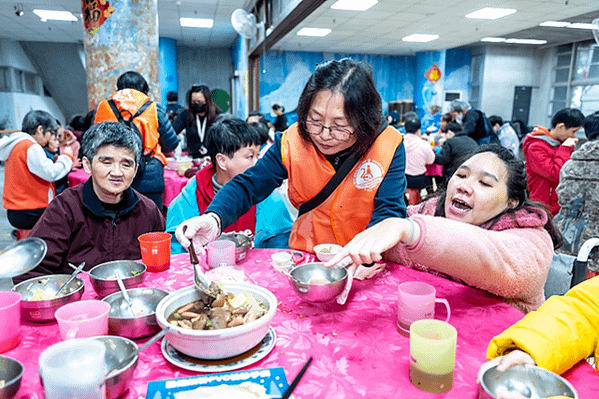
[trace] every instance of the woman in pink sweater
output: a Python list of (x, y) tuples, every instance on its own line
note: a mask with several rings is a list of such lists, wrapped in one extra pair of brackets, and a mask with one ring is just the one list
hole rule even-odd
[(408, 219), (394, 218), (387, 219), (357, 235), (345, 248), (325, 265), (331, 266), (341, 262), (346, 256), (350, 256), (355, 264), (366, 264), (385, 259), (460, 281), (504, 298), (510, 304), (525, 313), (535, 310), (544, 302), (544, 286), (551, 263), (554, 248), (561, 245), (561, 236), (553, 227), (550, 215), (542, 206), (531, 202), (527, 198), (525, 169), (523, 163), (515, 158), (510, 151), (498, 145), (487, 145), (468, 155), (449, 180), (446, 191), (422, 204), (408, 207)]

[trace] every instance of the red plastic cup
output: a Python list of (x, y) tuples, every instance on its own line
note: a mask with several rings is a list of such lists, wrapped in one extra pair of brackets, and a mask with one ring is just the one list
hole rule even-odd
[(19, 345), (21, 341), (20, 330), (21, 321), (20, 304), (22, 297), (20, 293), (12, 291), (0, 291), (0, 353), (4, 353), (13, 349)]
[(170, 265), (170, 252), (171, 234), (163, 232), (154, 232), (150, 233), (146, 233), (138, 237), (140, 245), (142, 261), (147, 267), (147, 271), (152, 272), (160, 272), (169, 269)]

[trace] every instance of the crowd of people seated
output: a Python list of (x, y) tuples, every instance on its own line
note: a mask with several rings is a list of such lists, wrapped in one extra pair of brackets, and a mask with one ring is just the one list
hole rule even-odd
[[(132, 70), (118, 77), (117, 91), (85, 116), (74, 117), (64, 129), (47, 111), (31, 110), (23, 119), (21, 132), (0, 138), (0, 160), (5, 162), (4, 204), (11, 225), (45, 241), (49, 250), (39, 266), (18, 280), (46, 274), (70, 272), (67, 263), (86, 262), (86, 270), (104, 261), (141, 258), (137, 237), (145, 232), (164, 231), (174, 234), (172, 253), (185, 252), (193, 241), (199, 250), (225, 232), (250, 230), (258, 248), (290, 248), (310, 252), (319, 243), (337, 243), (344, 248), (325, 266), (368, 267), (385, 260), (455, 280), (499, 296), (527, 316), (491, 342), (487, 354), (504, 369), (516, 363), (534, 363), (561, 373), (577, 361), (597, 352), (599, 302), (594, 301), (597, 277), (574, 288), (565, 296), (545, 300), (544, 287), (554, 254), (563, 244), (567, 253), (576, 254), (585, 239), (597, 235), (599, 214), (596, 152), (599, 134), (599, 112), (585, 117), (579, 109), (565, 108), (555, 113), (549, 127), (536, 126), (529, 132), (495, 115), (489, 117), (460, 99), (452, 102), (440, 125), (423, 130), (416, 112), (385, 117), (369, 64), (346, 58), (319, 63), (305, 85), (297, 105), (297, 122), (288, 126), (283, 107), (274, 103), (275, 123), (255, 111), (244, 121), (219, 110), (207, 85), (194, 85), (187, 91), (186, 107), (179, 105), (177, 93), (168, 93), (166, 110), (150, 98), (147, 80)], [(188, 154), (204, 162), (178, 171), (191, 179), (163, 214), (165, 154), (182, 144), (178, 136), (184, 129)], [(64, 176), (80, 165), (91, 175), (87, 182), (68, 188)], [(406, 206), (405, 189), (426, 190), (429, 195), (420, 203)], [(443, 183), (433, 187), (427, 167), (441, 165)], [(298, 217), (292, 217), (278, 188), (283, 185)], [(588, 142), (577, 149), (576, 132), (583, 126)], [(549, 345), (560, 345), (563, 357), (548, 356)]]

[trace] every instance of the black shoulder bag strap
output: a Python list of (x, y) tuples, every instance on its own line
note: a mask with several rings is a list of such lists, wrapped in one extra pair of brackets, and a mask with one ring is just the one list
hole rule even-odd
[[(124, 120), (120, 111), (116, 105), (113, 99), (110, 99), (107, 101), (113, 112), (117, 118), (119, 122), (123, 122)], [(132, 122), (135, 118), (142, 114), (152, 103), (152, 99), (148, 99), (129, 120), (130, 121)]]
[[(323, 189), (310, 200), (300, 205), (298, 212), (298, 217), (312, 210), (318, 206), (332, 194), (332, 193), (339, 185), (362, 157), (368, 150), (368, 147), (366, 150), (360, 153), (355, 153), (348, 157), (334, 175), (328, 182)], [(371, 145), (375, 142), (379, 135), (385, 130), (388, 125), (387, 121), (383, 120), (382, 124), (372, 140)]]

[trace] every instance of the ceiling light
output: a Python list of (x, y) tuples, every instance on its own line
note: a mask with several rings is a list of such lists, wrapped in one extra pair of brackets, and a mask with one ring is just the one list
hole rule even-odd
[(428, 42), (438, 39), (439, 37), (438, 35), (430, 34), (413, 34), (402, 38), (402, 41), (415, 42), (423, 42), (421, 43)]
[(505, 42), (506, 40), (505, 38), (497, 37), (486, 37), (479, 40), (482, 42), (495, 42), (493, 43)]
[(545, 44), (548, 42), (546, 40), (528, 39), (520, 39), (510, 38), (505, 41), (505, 43), (518, 44), (535, 44), (540, 45)]
[(544, 22), (539, 24), (539, 26), (550, 27), (565, 27), (571, 24), (569, 23), (571, 22), (555, 21), (546, 21)]
[(302, 36), (309, 36), (322, 37), (328, 35), (331, 31), (331, 29), (313, 28), (307, 28), (305, 27), (303, 28), (297, 32), (297, 35)]
[(180, 26), (184, 27), (205, 28), (212, 28), (213, 26), (213, 19), (195, 18), (180, 18)]
[(597, 29), (597, 27), (595, 24), (589, 23), (572, 23), (567, 26), (568, 28), (585, 29)]
[(52, 20), (65, 21), (78, 21), (77, 17), (68, 11), (64, 11), (42, 10), (34, 9), (32, 12), (39, 16), (42, 21)]
[(518, 10), (513, 9), (491, 8), (483, 8), (476, 11), (465, 15), (466, 18), (481, 19), (487, 19), (492, 20), (501, 18), (514, 13)]
[(378, 3), (378, 0), (339, 0), (333, 4), (330, 8), (334, 9), (356, 11), (365, 11), (373, 6)]

